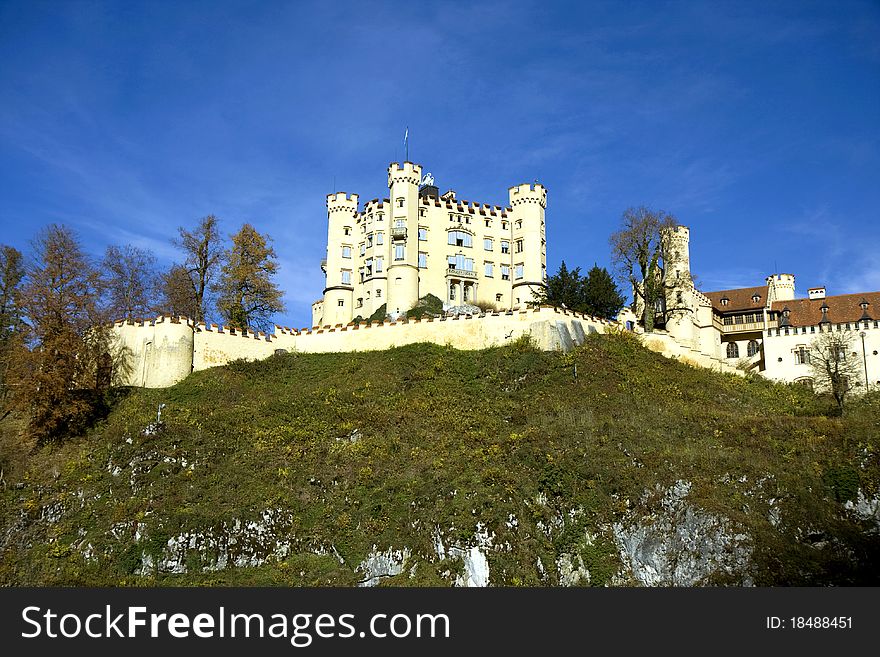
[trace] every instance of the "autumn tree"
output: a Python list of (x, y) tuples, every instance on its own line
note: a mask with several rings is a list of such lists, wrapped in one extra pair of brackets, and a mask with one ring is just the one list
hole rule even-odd
[(619, 278), (631, 287), (634, 299), (634, 309), (645, 329), (650, 331), (654, 328), (657, 310), (661, 307), (671, 283), (665, 279), (664, 274), (669, 247), (667, 236), (670, 230), (678, 225), (676, 219), (663, 211), (653, 211), (643, 206), (627, 209), (622, 215), (621, 228), (610, 237), (612, 259)]
[(154, 312), (159, 285), (159, 278), (156, 272), (156, 258), (150, 251), (138, 248), (131, 245), (107, 247), (101, 267), (106, 298), (106, 309), (112, 319), (129, 319), (142, 318)]
[(13, 368), (24, 348), (23, 331), (25, 325), (22, 320), (20, 301), (20, 289), (25, 274), (21, 253), (11, 246), (4, 245), (0, 247), (0, 418), (8, 413), (8, 402), (10, 398), (10, 386), (12, 379)]
[(850, 331), (832, 331), (830, 327), (812, 340), (809, 355), (815, 389), (829, 392), (837, 403), (838, 409), (842, 412), (846, 398), (852, 389), (861, 383), (862, 363), (854, 350), (855, 333)]
[(190, 273), (185, 266), (174, 264), (169, 271), (160, 276), (160, 299), (155, 308), (157, 313), (161, 313), (192, 318), (199, 316), (199, 303)]
[(21, 291), (21, 308), (30, 332), (21, 381), (16, 397), (29, 414), (32, 433), (40, 443), (56, 440), (82, 430), (91, 417), (96, 405), (98, 386), (97, 372), (110, 350), (110, 330), (99, 306), (101, 277), (84, 253), (75, 235), (66, 226), (50, 225), (39, 234), (33, 244), (33, 262), (28, 266), (26, 279)]
[(282, 293), (272, 279), (277, 272), (277, 257), (268, 237), (260, 234), (247, 222), (232, 238), (232, 245), (225, 255), (225, 262), (222, 267), (219, 282), (216, 288), (218, 295), (218, 307), (225, 321), (231, 326), (242, 329), (251, 327), (266, 331), (272, 326), (271, 319), (274, 313), (283, 311)]
[(173, 243), (185, 253), (184, 267), (190, 279), (196, 304), (191, 318), (201, 322), (205, 321), (209, 313), (209, 292), (213, 289), (223, 253), (217, 218), (212, 214), (202, 218), (194, 231), (187, 231), (181, 226), (178, 230), (179, 236)]

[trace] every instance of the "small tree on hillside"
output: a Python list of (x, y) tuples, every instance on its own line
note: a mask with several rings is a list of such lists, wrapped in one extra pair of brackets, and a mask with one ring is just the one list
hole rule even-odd
[(861, 363), (853, 351), (854, 333), (850, 331), (833, 331), (829, 329), (819, 335), (812, 341), (809, 356), (814, 382), (817, 389), (829, 392), (834, 398), (839, 410), (843, 410), (845, 399), (854, 386), (860, 383), (862, 369)]
[(199, 225), (191, 233), (182, 227), (178, 228), (179, 238), (173, 243), (183, 251), (186, 257), (184, 266), (191, 280), (196, 303), (195, 311), (191, 317), (198, 322), (206, 321), (209, 309), (208, 293), (212, 289), (221, 261), (223, 253), (217, 218), (213, 215), (209, 215), (200, 220)]
[(155, 271), (156, 261), (155, 256), (149, 251), (129, 245), (123, 247), (113, 246), (107, 247), (101, 267), (104, 287), (107, 299), (107, 311), (112, 319), (132, 319), (144, 317), (154, 311), (159, 287), (159, 278)]
[(15, 398), (29, 411), (31, 432), (40, 443), (55, 440), (82, 430), (94, 411), (99, 382), (98, 371), (105, 366), (110, 349), (110, 334), (106, 316), (99, 309), (101, 277), (83, 252), (74, 234), (65, 226), (51, 225), (40, 233), (34, 242), (34, 256), (21, 291), (21, 307), (30, 330), (29, 349), (24, 352), (25, 361), (20, 369), (22, 379)]
[(281, 291), (272, 280), (278, 269), (274, 248), (269, 244), (269, 238), (259, 233), (249, 224), (244, 224), (238, 233), (232, 236), (232, 246), (226, 253), (225, 263), (222, 268), (219, 282), (216, 288), (218, 295), (218, 307), (225, 320), (232, 326), (243, 329), (251, 327), (266, 331), (270, 329), (273, 314), (284, 310)]
[(667, 246), (664, 233), (678, 224), (675, 218), (662, 211), (654, 211), (642, 206), (637, 208), (628, 208), (621, 217), (621, 228), (610, 237), (612, 259), (621, 281), (626, 281), (631, 287), (634, 299), (634, 310), (647, 331), (653, 330), (656, 312), (665, 300), (667, 285), (663, 275)]

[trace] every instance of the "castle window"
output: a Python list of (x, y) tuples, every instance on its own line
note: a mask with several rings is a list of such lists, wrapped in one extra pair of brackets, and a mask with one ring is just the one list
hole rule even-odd
[(505, 265), (501, 265), (501, 279), (504, 280), (510, 280), (510, 270), (509, 266)]
[(375, 234), (376, 244), (381, 246), (384, 242), (384, 233), (382, 232), (378, 232)]
[(522, 220), (517, 220), (515, 224), (516, 229), (518, 230), (522, 228)]
[(343, 299), (339, 299), (338, 301), (338, 305), (339, 307), (343, 307), (344, 305), (344, 301)]
[(755, 340), (750, 340), (747, 345), (747, 355), (750, 357), (755, 356), (759, 351), (759, 343)]
[(419, 215), (420, 217), (424, 217), (426, 216), (426, 212), (425, 208), (419, 208)]
[(501, 254), (505, 254), (509, 253), (509, 242), (507, 241), (501, 241)]
[(347, 285), (351, 283), (351, 270), (342, 270), (341, 272), (341, 276), (342, 284), (346, 284)]
[(448, 232), (448, 244), (460, 247), (472, 247), (472, 237), (469, 233), (462, 231), (453, 231)]
[(727, 306), (730, 300), (728, 299), (730, 298), (724, 297), (720, 299), (721, 306)]
[(382, 297), (382, 293), (381, 289), (377, 289), (375, 294), (376, 298), (380, 298)]
[(395, 245), (394, 250), (394, 257), (395, 261), (403, 260), (405, 256), (404, 247), (403, 245)]
[(493, 263), (487, 262), (485, 264), (485, 276), (488, 277), (493, 277)]
[(473, 259), (465, 257), (463, 254), (453, 255), (448, 257), (448, 268), (466, 271), (470, 272), (474, 271), (473, 266)]
[(373, 235), (368, 233), (367, 238), (367, 245), (366, 243), (367, 248), (371, 248), (373, 245)]
[(375, 261), (375, 270), (377, 273), (383, 271), (383, 259), (382, 257), (378, 257)]
[(404, 207), (405, 199), (402, 197), (401, 197), (397, 199), (397, 207), (402, 208)]
[(347, 236), (351, 235), (351, 228), (350, 226), (346, 226), (345, 228), (344, 226), (344, 235)]
[(518, 239), (515, 243), (515, 252), (518, 253), (522, 253), (523, 251), (523, 241), (522, 239)]
[(802, 365), (810, 363), (810, 356), (809, 349), (803, 346), (799, 346), (795, 351), (795, 358), (796, 364)]
[(360, 243), (359, 248), (359, 252), (361, 256), (364, 256), (365, 254), (365, 250), (366, 246), (365, 243)]
[(498, 293), (497, 295), (496, 293), (496, 302), (500, 303), (502, 300), (502, 294)]
[(396, 219), (394, 223), (394, 227), (397, 228), (405, 228), (405, 219)]
[(449, 297), (450, 301), (454, 301), (455, 299), (457, 283), (451, 283), (449, 287)]
[(423, 252), (419, 252), (418, 257), (418, 268), (427, 268), (427, 253)]
[(491, 221), (488, 219), (487, 219), (484, 221), (486, 229), (487, 228), (491, 227)]
[(507, 221), (502, 221), (502, 230), (508, 230), (508, 225), (509, 225)]
[(739, 348), (737, 342), (728, 342), (726, 349), (726, 356), (728, 359), (737, 358), (739, 357)]
[(488, 251), (492, 251), (493, 249), (493, 240), (490, 238), (484, 238), (484, 250)]
[(378, 222), (381, 222), (383, 219), (383, 214), (381, 213), (379, 213), (376, 218), (377, 223)]
[(724, 316), (722, 320), (723, 321), (723, 325), (733, 325), (734, 321), (734, 317), (727, 315), (729, 316)]
[(518, 279), (522, 279), (524, 275), (524, 264), (520, 263), (515, 266), (515, 278)]
[(362, 266), (359, 270), (359, 275), (360, 283), (364, 282), (365, 275), (365, 271), (363, 267)]
[(356, 307), (359, 308), (363, 307), (363, 298), (358, 298), (357, 301)]
[(342, 249), (342, 257), (345, 258), (351, 258), (351, 247), (349, 246), (343, 246)]
[(418, 237), (419, 241), (427, 241), (427, 228), (421, 227), (419, 227), (418, 232)]
[(754, 303), (758, 303), (761, 299), (761, 296), (757, 293), (752, 296), (752, 300)]
[(365, 263), (366, 275), (367, 277), (371, 277), (373, 273), (373, 261), (372, 259), (368, 259)]

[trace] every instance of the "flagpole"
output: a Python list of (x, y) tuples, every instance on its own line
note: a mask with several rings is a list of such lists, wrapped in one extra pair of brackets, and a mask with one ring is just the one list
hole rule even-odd
[(405, 130), (405, 161), (409, 161), (408, 150), (408, 125)]

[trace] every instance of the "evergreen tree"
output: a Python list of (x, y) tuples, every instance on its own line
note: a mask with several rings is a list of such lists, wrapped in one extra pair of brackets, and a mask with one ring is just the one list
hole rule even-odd
[(13, 378), (13, 368), (24, 347), (23, 329), (25, 328), (21, 315), (20, 300), (21, 285), (24, 277), (24, 270), (21, 253), (11, 246), (3, 245), (0, 248), (0, 417), (4, 417), (9, 411), (7, 404), (10, 398), (10, 384)]
[(232, 236), (232, 246), (226, 253), (225, 262), (221, 269), (220, 279), (216, 289), (218, 293), (218, 307), (228, 325), (241, 329), (254, 328), (267, 331), (272, 327), (271, 318), (274, 313), (283, 311), (282, 293), (272, 279), (277, 272), (277, 257), (268, 237), (260, 234), (249, 224), (244, 224), (238, 233)]
[(584, 302), (582, 312), (597, 317), (609, 319), (616, 317), (625, 303), (625, 299), (609, 272), (604, 268), (600, 268), (595, 263), (582, 282)]
[(546, 288), (539, 294), (538, 303), (576, 310), (584, 305), (583, 282), (579, 267), (572, 270), (567, 269), (566, 262), (562, 261), (559, 269), (555, 275), (548, 277)]

